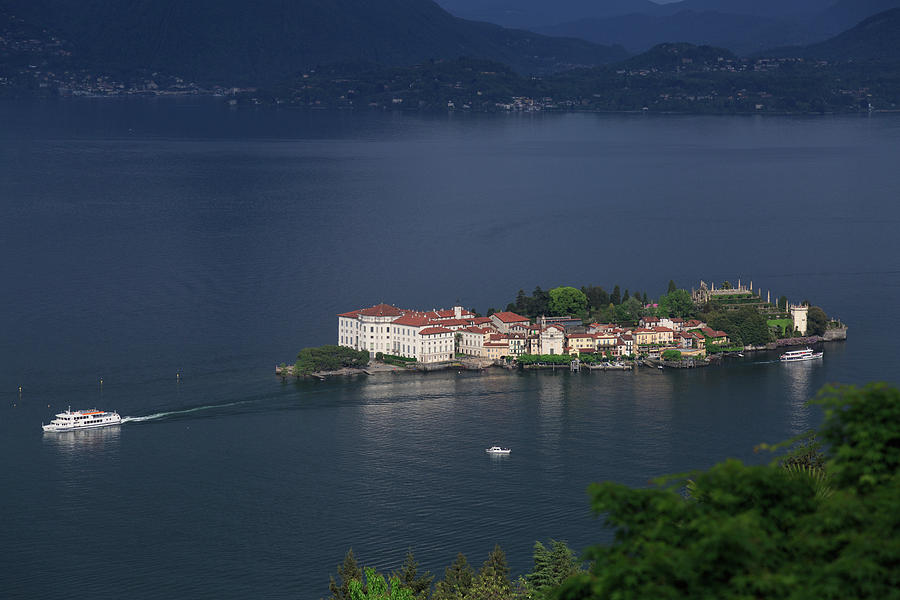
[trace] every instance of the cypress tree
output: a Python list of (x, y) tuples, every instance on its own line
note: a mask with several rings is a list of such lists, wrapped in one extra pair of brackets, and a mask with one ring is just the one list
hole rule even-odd
[(340, 584), (336, 582), (334, 576), (330, 577), (329, 587), (331, 594), (331, 600), (350, 600), (351, 597), (349, 587), (350, 581), (355, 579), (362, 581), (363, 573), (358, 564), (355, 558), (352, 548), (350, 548), (345, 557), (343, 564), (337, 567), (338, 576)]
[(453, 600), (465, 597), (471, 589), (475, 579), (475, 575), (474, 571), (468, 562), (464, 554), (459, 553), (454, 561), (445, 571), (444, 578), (436, 584), (433, 596), (433, 600)]
[(427, 599), (434, 576), (427, 571), (421, 575), (418, 574), (418, 563), (414, 557), (412, 550), (409, 549), (400, 571), (392, 573), (390, 577), (396, 577), (404, 587), (411, 590), (415, 598)]

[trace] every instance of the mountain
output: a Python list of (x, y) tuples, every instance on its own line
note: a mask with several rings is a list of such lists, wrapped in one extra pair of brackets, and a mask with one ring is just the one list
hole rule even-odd
[(0, 0), (0, 14), (13, 15), (35, 26), (47, 28), (69, 43), (81, 66), (116, 73), (144, 70), (176, 74), (195, 81), (253, 85), (283, 80), (318, 65), (339, 62), (369, 62), (388, 66), (412, 64), (425, 60), (470, 56), (503, 62), (522, 72), (550, 72), (576, 65), (596, 65), (624, 58), (627, 54), (622, 48), (604, 47), (581, 40), (559, 39), (454, 17), (429, 0), (257, 0), (250, 2), (243, 0)]
[(834, 36), (853, 27), (869, 17), (890, 9), (900, 7), (900, 0), (840, 0), (812, 18), (810, 24), (813, 29), (823, 34), (823, 38)]
[(551, 3), (544, 0), (437, 0), (440, 5), (452, 14), (463, 18), (494, 23), (509, 27), (533, 29), (586, 18), (599, 18), (637, 13), (652, 14), (660, 8), (659, 4), (650, 0), (557, 0)]
[(698, 12), (709, 11), (735, 15), (745, 15), (770, 18), (804, 18), (820, 12), (833, 4), (836, 0), (683, 0), (659, 6), (655, 14), (662, 15), (670, 15), (686, 10), (690, 10)]
[(584, 19), (537, 30), (548, 35), (574, 37), (598, 43), (619, 44), (632, 52), (640, 52), (661, 43), (672, 42), (688, 42), (699, 45), (723, 46), (739, 53), (750, 53), (780, 45), (797, 38), (799, 26), (788, 21), (756, 16), (728, 14), (712, 11), (697, 12), (686, 10), (667, 16), (660, 16), (644, 14), (633, 14), (594, 19)]
[(900, 63), (900, 8), (895, 8), (880, 13), (866, 19), (853, 28), (826, 41), (808, 46), (800, 51), (799, 55), (809, 58), (839, 62), (868, 63)]

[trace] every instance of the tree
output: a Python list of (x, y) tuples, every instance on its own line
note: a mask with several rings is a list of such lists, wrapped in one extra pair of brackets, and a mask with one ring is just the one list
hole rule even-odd
[(454, 600), (466, 597), (470, 590), (475, 579), (475, 575), (474, 571), (468, 562), (464, 554), (459, 553), (453, 563), (445, 570), (444, 578), (435, 585), (435, 590), (433, 596), (433, 600)]
[(551, 314), (549, 306), (550, 298), (549, 293), (545, 291), (538, 285), (532, 293), (531, 308), (531, 314), (526, 316), (534, 317)]
[(610, 302), (615, 305), (622, 303), (620, 288), (618, 285), (615, 285), (614, 289), (610, 297)]
[(671, 294), (673, 292), (677, 289), (678, 289), (673, 279), (668, 282), (667, 294)]
[(687, 318), (696, 314), (696, 309), (690, 294), (687, 290), (681, 289), (676, 289), (667, 294), (667, 301), (671, 316), (682, 318)]
[(547, 549), (540, 541), (536, 542), (534, 546), (533, 557), (534, 566), (532, 572), (525, 576), (529, 588), (539, 596), (545, 595), (569, 577), (581, 571), (579, 562), (573, 551), (562, 541), (551, 540), (551, 549)]
[(583, 292), (573, 287), (567, 286), (560, 286), (549, 291), (549, 306), (550, 314), (557, 316), (574, 315), (583, 315), (587, 307), (587, 298)]
[(824, 334), (827, 328), (828, 319), (824, 310), (817, 306), (813, 306), (808, 309), (807, 320), (807, 331), (808, 335), (816, 335), (820, 336)]
[(403, 586), (397, 577), (391, 576), (389, 583), (382, 574), (378, 574), (372, 567), (365, 567), (365, 574), (366, 583), (364, 585), (361, 579), (354, 579), (349, 582), (350, 600), (415, 600), (411, 590)]
[(643, 314), (643, 307), (639, 301), (636, 298), (632, 297), (615, 307), (616, 321), (620, 323), (632, 323), (640, 319)]
[(427, 598), (429, 593), (434, 576), (427, 571), (419, 576), (418, 571), (419, 566), (410, 548), (407, 553), (404, 563), (399, 571), (392, 573), (391, 577), (398, 579), (401, 585), (411, 591), (414, 598), (421, 600)]
[(498, 544), (492, 551), (483, 565), (468, 594), (464, 597), (468, 600), (512, 600), (512, 585), (509, 579), (509, 568), (507, 564), (505, 554)]
[(782, 310), (787, 310), (788, 304), (788, 299), (786, 296), (782, 295), (777, 301), (777, 307)]
[(594, 510), (616, 531), (613, 543), (591, 547), (585, 555), (595, 561), (589, 573), (578, 574), (565, 581), (554, 597), (561, 599), (612, 598), (715, 598), (725, 600), (749, 598), (896, 598), (900, 546), (896, 534), (900, 527), (900, 391), (883, 384), (870, 384), (861, 389), (849, 386), (825, 387), (812, 402), (825, 407), (825, 420), (819, 432), (829, 451), (825, 469), (827, 493), (823, 493), (822, 472), (775, 463), (750, 467), (732, 459), (685, 479), (681, 476), (657, 480), (655, 487), (636, 489), (613, 483), (592, 484), (590, 491)]
[(630, 297), (630, 294), (628, 289), (626, 287), (623, 297), (623, 302), (627, 301)]
[(726, 290), (733, 289), (733, 288), (732, 284), (728, 281), (726, 280), (721, 284), (721, 288)]
[(343, 564), (337, 567), (339, 584), (333, 576), (330, 578), (329, 589), (331, 593), (331, 600), (350, 600), (349, 582), (353, 580), (362, 580), (363, 573), (356, 560), (351, 547), (345, 556)]
[(645, 306), (649, 304), (649, 302), (648, 297), (646, 292), (643, 292), (642, 297), (642, 302)]
[(677, 350), (673, 349), (668, 349), (662, 352), (661, 359), (671, 361), (676, 361), (681, 360), (682, 356), (681, 352)]

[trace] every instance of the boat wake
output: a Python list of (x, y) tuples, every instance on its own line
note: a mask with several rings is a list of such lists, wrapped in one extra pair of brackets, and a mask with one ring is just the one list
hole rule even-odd
[(222, 408), (245, 404), (253, 401), (250, 400), (244, 400), (223, 404), (208, 405), (187, 409), (156, 413), (145, 416), (126, 416), (122, 418), (122, 423), (137, 422), (143, 422), (157, 420), (177, 415), (189, 414), (213, 409)]

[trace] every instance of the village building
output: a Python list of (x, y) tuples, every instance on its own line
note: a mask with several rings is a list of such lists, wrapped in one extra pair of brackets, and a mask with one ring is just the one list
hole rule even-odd
[(594, 334), (580, 333), (568, 334), (567, 339), (568, 353), (571, 355), (579, 355), (582, 350), (587, 350), (592, 353), (597, 350)]
[(510, 327), (514, 325), (527, 327), (529, 323), (529, 319), (512, 312), (506, 311), (491, 314), (490, 318), (493, 324), (499, 332), (505, 334), (510, 332)]

